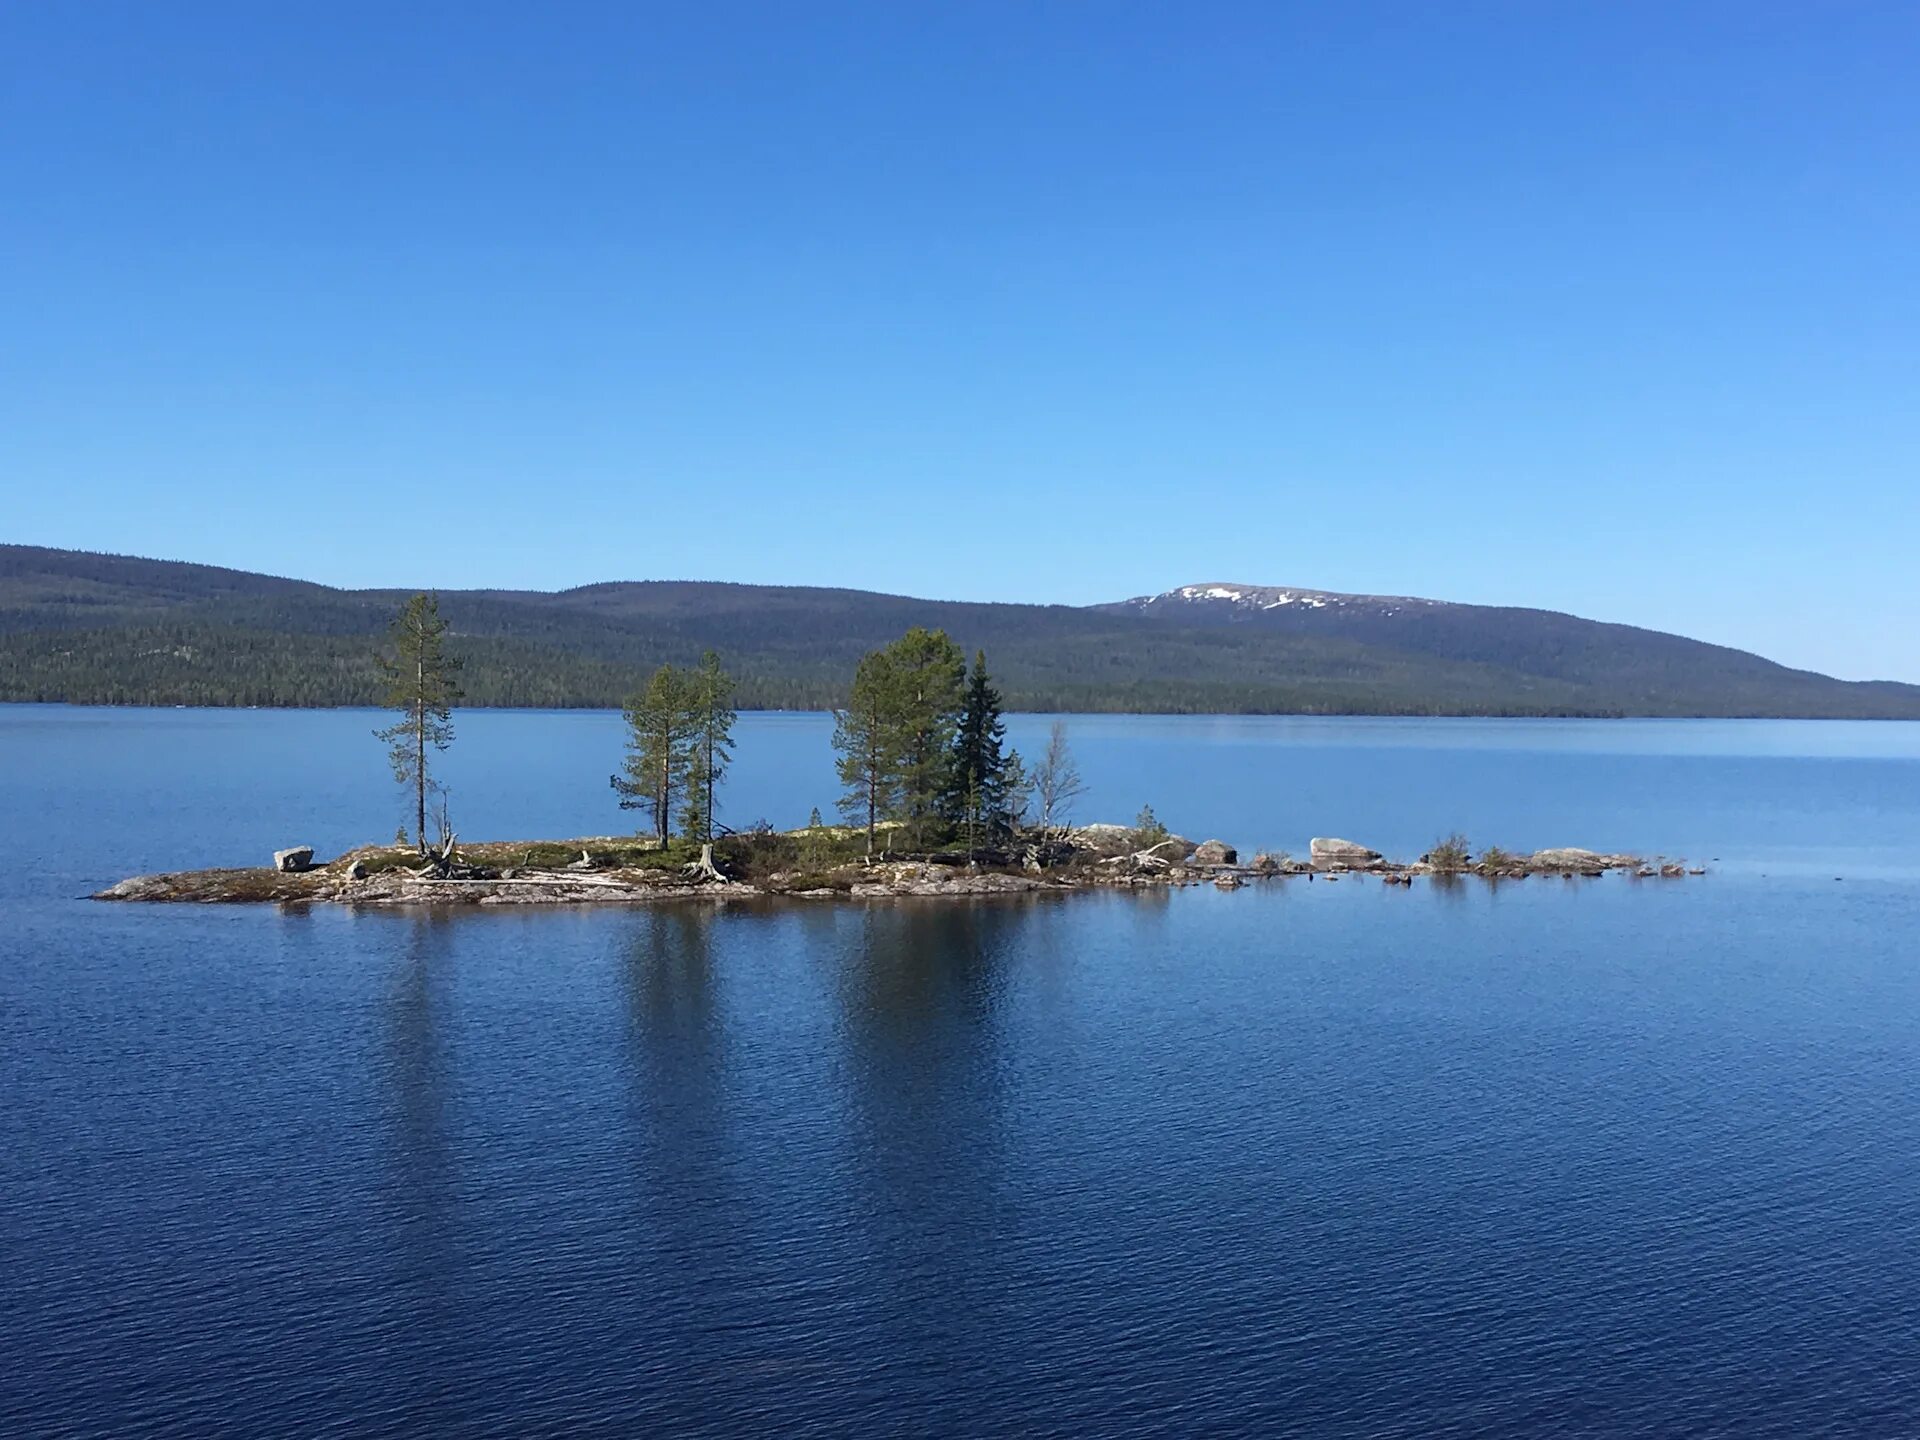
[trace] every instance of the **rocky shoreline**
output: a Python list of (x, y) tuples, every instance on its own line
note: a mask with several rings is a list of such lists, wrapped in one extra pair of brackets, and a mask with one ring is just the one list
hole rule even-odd
[(628, 839), (594, 838), (556, 842), (500, 842), (465, 847), (434, 858), (370, 846), (318, 865), (307, 846), (276, 852), (273, 865), (132, 876), (90, 897), (102, 901), (377, 906), (631, 905), (694, 900), (723, 901), (768, 898), (875, 901), (899, 898), (1001, 896), (1065, 891), (1210, 884), (1227, 891), (1260, 881), (1364, 879), (1410, 888), (1420, 877), (1445, 882), (1475, 875), (1494, 883), (1543, 876), (1592, 879), (1616, 872), (1642, 879), (1675, 879), (1705, 873), (1697, 867), (1575, 848), (1546, 849), (1519, 856), (1491, 850), (1478, 862), (1457, 864), (1454, 856), (1398, 862), (1353, 841), (1316, 837), (1305, 860), (1263, 853), (1244, 864), (1233, 847), (1214, 839), (1195, 845), (1175, 835), (1148, 842), (1123, 826), (1084, 826), (1014, 853), (976, 857), (941, 855), (807, 862), (807, 832), (738, 839), (716, 868), (710, 855), (684, 862)]

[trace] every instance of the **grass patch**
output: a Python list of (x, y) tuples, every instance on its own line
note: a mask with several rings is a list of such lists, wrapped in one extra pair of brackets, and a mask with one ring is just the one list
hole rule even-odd
[(1471, 852), (1466, 838), (1457, 831), (1434, 845), (1425, 858), (1434, 869), (1442, 873), (1458, 873), (1467, 870), (1471, 863)]
[(1512, 873), (1522, 868), (1524, 863), (1522, 858), (1496, 845), (1483, 850), (1478, 858), (1478, 868), (1484, 873), (1492, 875)]

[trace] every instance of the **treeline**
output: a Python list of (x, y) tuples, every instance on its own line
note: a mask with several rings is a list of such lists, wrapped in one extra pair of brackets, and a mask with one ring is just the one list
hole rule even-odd
[[(858, 660), (916, 626), (986, 649), (1009, 708), (1111, 712), (1920, 718), (1920, 686), (1836, 681), (1686, 638), (1523, 609), (1444, 605), (1410, 616), (1389, 607), (1282, 608), (1253, 616), (1133, 606), (1079, 607), (936, 601), (839, 589), (642, 580), (547, 592), (480, 590), (442, 593), (439, 607), (464, 656), (468, 705), (617, 707), (640, 676), (665, 665), (694, 668), (709, 649), (727, 658), (739, 708), (819, 709), (836, 705)], [(355, 591), (204, 566), (0, 545), (0, 699), (142, 704), (369, 705), (383, 693), (369, 654), (407, 592)]]
[[(0, 635), (0, 702), (144, 705), (299, 707), (374, 706), (382, 702), (381, 680), (367, 636), (262, 632), (201, 625), (167, 624), (128, 630), (74, 630)], [(1002, 677), (1003, 702), (1012, 710), (1111, 713), (1385, 714), (1404, 715), (1610, 716), (1625, 713), (1618, 707), (1395, 692), (1380, 685), (1305, 678), (1289, 683), (1192, 679), (1087, 679), (1075, 674), (1092, 662), (1063, 653), (1050, 681)], [(617, 663), (531, 642), (460, 634), (467, 705), (476, 707), (619, 708), (629, 695), (633, 674), (649, 662)], [(843, 700), (845, 664), (809, 663), (801, 674), (779, 672), (733, 659), (737, 709), (824, 710)], [(1649, 704), (1633, 713), (1695, 713), (1685, 707), (1662, 711)]]

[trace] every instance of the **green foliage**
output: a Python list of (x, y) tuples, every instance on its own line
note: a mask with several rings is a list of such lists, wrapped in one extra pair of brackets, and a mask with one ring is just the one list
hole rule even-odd
[(1488, 847), (1478, 855), (1477, 866), (1481, 871), (1490, 875), (1512, 872), (1522, 864), (1522, 858), (1495, 845)]
[(961, 652), (945, 634), (914, 627), (892, 644), (861, 658), (844, 708), (836, 711), (837, 774), (845, 788), (838, 804), (850, 823), (864, 826), (871, 842), (883, 817), (901, 820), (904, 841), (910, 846), (926, 846), (939, 836), (942, 804), (953, 792), (954, 752), (965, 667)]
[(1000, 697), (987, 672), (984, 652), (977, 650), (966, 686), (955, 733), (948, 787), (942, 799), (943, 817), (966, 837), (969, 852), (982, 842), (995, 843), (1006, 838), (1014, 824), (1009, 812), (1010, 784), (1015, 777), (1010, 773), (1008, 756), (1003, 752), (1004, 736)]
[(955, 746), (965, 681), (965, 662), (962, 652), (945, 633), (915, 626), (890, 648), (896, 686), (895, 751), (899, 761), (900, 813), (908, 846), (923, 847), (935, 842), (942, 832), (942, 801), (955, 792)]
[(880, 820), (896, 811), (901, 788), (897, 715), (899, 683), (890, 651), (875, 651), (862, 658), (856, 669), (845, 706), (835, 711), (834, 749), (839, 753), (835, 768), (844, 789), (837, 805), (850, 824), (864, 828), (867, 854), (872, 854)]
[(684, 834), (702, 842), (713, 841), (715, 810), (718, 787), (732, 758), (732, 729), (737, 717), (731, 701), (735, 683), (721, 667), (716, 653), (707, 651), (698, 668), (683, 676), (693, 731), (693, 741), (687, 781), (683, 825)]
[(1170, 833), (1157, 817), (1150, 804), (1142, 806), (1133, 823), (1132, 836), (1136, 848), (1145, 849), (1165, 841), (1170, 837)]
[(388, 746), (388, 755), (395, 781), (412, 792), (415, 814), (415, 842), (423, 852), (426, 847), (427, 795), (434, 788), (429, 765), (428, 749), (443, 750), (453, 741), (451, 706), (462, 697), (456, 678), (463, 662), (445, 652), (446, 621), (440, 617), (437, 598), (421, 592), (409, 598), (392, 621), (388, 633), (393, 653), (376, 655), (383, 682), (382, 704), (399, 712), (396, 721), (374, 733)]
[(698, 739), (694, 692), (684, 672), (665, 664), (654, 672), (644, 690), (630, 698), (623, 711), (628, 730), (622, 773), (609, 777), (622, 809), (639, 809), (647, 813), (658, 841), (664, 845), (669, 838), (676, 802), (686, 795)]
[(1434, 845), (1425, 857), (1435, 870), (1444, 873), (1458, 873), (1470, 868), (1471, 853), (1467, 839), (1457, 831)]

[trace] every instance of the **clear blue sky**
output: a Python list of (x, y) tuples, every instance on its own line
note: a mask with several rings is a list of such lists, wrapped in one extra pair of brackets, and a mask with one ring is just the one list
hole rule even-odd
[(653, 576), (842, 584), (948, 597), (1089, 602), (1217, 578), (1545, 606), (1687, 632), (1844, 675), (1920, 679), (1920, 8), (1903, 3), (1153, 3), (439, 4), (45, 0), (0, 8), (0, 539), (209, 561), (342, 583), (537, 586)]

